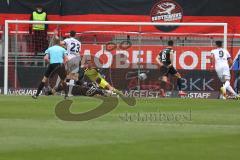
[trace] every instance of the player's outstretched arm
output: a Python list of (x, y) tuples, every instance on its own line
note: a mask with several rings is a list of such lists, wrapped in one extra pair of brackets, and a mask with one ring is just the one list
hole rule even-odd
[(65, 41), (60, 41), (60, 45), (63, 46), (67, 45), (66, 44)]
[[(59, 39), (58, 33), (59, 33), (57, 29), (56, 28), (53, 32), (54, 37), (55, 39)], [(60, 41), (60, 45), (63, 46), (66, 44), (64, 41)]]
[(53, 32), (53, 35), (55, 39), (59, 39), (58, 32), (58, 30), (56, 28)]
[(50, 62), (49, 57), (49, 55), (47, 53), (44, 57), (45, 62), (48, 63)]
[(68, 59), (67, 55), (64, 55), (64, 64), (66, 64), (67, 63)]
[(163, 64), (160, 60), (160, 56), (158, 55), (156, 58), (156, 62), (158, 63), (160, 67), (164, 65)]
[(86, 56), (84, 54), (81, 58), (80, 66), (81, 64), (81, 66), (79, 67), (84, 68), (86, 61)]
[(173, 65), (174, 60), (175, 62), (174, 55), (173, 56), (174, 52), (173, 52), (171, 53), (170, 54), (170, 59), (171, 63), (167, 66), (169, 67), (172, 67)]

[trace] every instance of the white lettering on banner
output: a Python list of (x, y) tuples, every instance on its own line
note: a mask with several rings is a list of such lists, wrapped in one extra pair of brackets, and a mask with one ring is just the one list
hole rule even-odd
[(160, 92), (158, 91), (142, 90), (138, 91), (139, 90), (131, 90), (128, 92), (127, 90), (124, 94), (126, 95), (124, 96), (131, 97), (144, 97), (155, 98), (160, 97)]
[(132, 63), (133, 63), (132, 67), (137, 69), (138, 68), (143, 68), (143, 65), (138, 66), (139, 63), (143, 63), (144, 62), (142, 57), (141, 57), (144, 53), (141, 49), (140, 51), (138, 50), (133, 50), (132, 59)]
[(210, 58), (206, 58), (211, 56), (211, 52), (203, 51), (201, 55), (201, 68), (202, 70), (206, 70), (207, 68), (207, 64), (211, 63)]
[(211, 93), (190, 93), (186, 96), (189, 98), (195, 98), (208, 99), (211, 95)]
[[(154, 64), (155, 62), (153, 64), (152, 59), (152, 54), (153, 56), (152, 51), (147, 51), (146, 55), (147, 53), (147, 58), (146, 62), (147, 64), (146, 68), (149, 69), (157, 69), (158, 68), (156, 64)], [(155, 60), (155, 59), (154, 58), (154, 60)]]
[(129, 60), (129, 55), (128, 51), (121, 50), (117, 50), (116, 53), (116, 68), (129, 68), (130, 63)]
[(182, 89), (184, 90), (188, 90), (193, 91), (193, 90), (202, 91), (211, 90), (209, 91), (214, 91), (214, 90), (210, 85), (210, 83), (214, 81), (214, 79), (210, 79), (208, 80), (204, 78), (198, 78), (196, 79), (190, 78), (188, 82), (186, 78), (185, 80), (183, 77)]
[(213, 91), (214, 90), (209, 84), (213, 81), (215, 80), (213, 79), (209, 79), (211, 80), (206, 81), (206, 79), (203, 79), (203, 90), (207, 90), (208, 89)]
[[(180, 56), (179, 59), (179, 63), (182, 68), (187, 69), (195, 69), (197, 67), (198, 61), (198, 57), (195, 53), (190, 51), (185, 51), (187, 52), (183, 52)], [(185, 64), (185, 58), (188, 56), (192, 57), (193, 60), (191, 65), (189, 65), (189, 66)]]
[(190, 90), (195, 90), (196, 89), (200, 91), (201, 89), (195, 84), (201, 80), (200, 78), (195, 80), (195, 82), (191, 77), (190, 80), (190, 87), (189, 85)]
[[(37, 93), (37, 90), (35, 89), (23, 89), (13, 90), (9, 89), (8, 92), (9, 95), (33, 95)], [(42, 93), (43, 92), (39, 93), (42, 94)]]
[[(138, 64), (140, 63), (140, 68), (151, 69), (155, 69), (159, 68), (155, 60), (156, 57), (163, 48), (162, 46), (142, 46), (140, 52), (138, 49), (139, 46), (136, 45), (127, 50), (121, 51), (123, 50), (112, 50), (111, 52), (102, 50), (100, 45), (85, 45), (83, 49), (81, 54), (83, 55), (90, 56), (86, 59), (93, 59), (93, 57), (98, 58), (100, 57), (100, 60), (95, 60), (98, 64), (99, 67), (102, 57), (104, 60), (104, 67), (125, 68), (130, 68), (137, 69), (139, 68)], [(178, 69), (183, 69), (187, 70), (198, 69), (203, 70), (210, 69), (210, 58), (212, 47), (192, 47), (185, 46), (181, 47), (176, 47), (175, 49), (177, 54), (174, 54), (174, 58), (173, 65)], [(122, 55), (116, 56), (118, 58), (112, 57), (121, 53), (129, 55), (126, 57)], [(232, 57), (236, 57), (236, 49), (234, 49)]]
[(173, 62), (172, 62), (174, 67), (176, 68), (176, 63), (177, 59), (176, 56), (176, 51), (173, 55)]
[(178, 20), (182, 18), (182, 14), (180, 13), (173, 13), (175, 14), (166, 15), (156, 16), (152, 17), (152, 21), (157, 21), (161, 20), (168, 21), (174, 21)]
[[(100, 51), (98, 51), (95, 55), (94, 61), (96, 65), (96, 67), (105, 68), (110, 68), (112, 64), (112, 53), (108, 51), (104, 51), (104, 53), (101, 49)], [(103, 55), (106, 55), (107, 59), (107, 62), (104, 64), (103, 65), (100, 61), (100, 57)]]
[(182, 88), (183, 90), (187, 90), (188, 86), (187, 81), (187, 79), (183, 78), (182, 79)]

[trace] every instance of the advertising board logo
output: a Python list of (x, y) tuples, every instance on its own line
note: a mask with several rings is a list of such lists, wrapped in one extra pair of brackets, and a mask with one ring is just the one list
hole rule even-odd
[[(158, 2), (152, 7), (150, 15), (151, 17), (151, 21), (154, 22), (181, 22), (183, 17), (183, 12), (182, 8), (179, 4), (172, 0), (163, 0)], [(156, 28), (160, 30), (165, 32), (169, 32), (177, 28), (179, 26), (156, 26)]]

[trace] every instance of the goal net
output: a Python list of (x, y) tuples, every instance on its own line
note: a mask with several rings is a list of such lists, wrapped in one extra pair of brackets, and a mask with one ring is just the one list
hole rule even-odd
[[(127, 96), (154, 97), (161, 97), (163, 86), (167, 89), (166, 96), (176, 96), (178, 89), (176, 85), (176, 80), (173, 76), (169, 76), (169, 82), (167, 87), (162, 83), (162, 77), (164, 73), (161, 73), (155, 59), (161, 50), (165, 48), (169, 40), (173, 40), (175, 53), (173, 65), (183, 77), (183, 90), (194, 96), (207, 96), (204, 98), (216, 97), (221, 84), (216, 75), (210, 68), (210, 51), (214, 48), (214, 44), (217, 39), (223, 41), (224, 47), (231, 50), (232, 57), (236, 57), (237, 52), (237, 48), (226, 46), (231, 43), (231, 38), (227, 34), (227, 24), (223, 23), (155, 23), (133, 22), (84, 22), (50, 21), (45, 22), (21, 21), (6, 21), (5, 28), (5, 48), (3, 57), (4, 61), (4, 94), (33, 94), (42, 78), (47, 65), (43, 60), (44, 52), (51, 44), (56, 30), (59, 37), (63, 40), (68, 37), (71, 30), (75, 30), (77, 34), (76, 38), (82, 43), (80, 54), (83, 56), (87, 56), (95, 63), (96, 67), (101, 69), (101, 72), (109, 83), (116, 88), (123, 91)], [(40, 33), (33, 32), (29, 33), (28, 27), (35, 23), (36, 24), (42, 23), (48, 26), (48, 31)], [(162, 32), (162, 27), (172, 27), (176, 28), (171, 32)]]

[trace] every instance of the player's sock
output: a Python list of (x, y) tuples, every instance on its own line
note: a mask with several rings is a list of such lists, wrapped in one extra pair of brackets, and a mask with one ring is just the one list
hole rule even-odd
[(183, 90), (182, 89), (182, 80), (183, 79), (179, 78), (177, 79), (177, 83), (179, 91)]
[(71, 85), (69, 86), (69, 90), (68, 94), (71, 95), (72, 95), (72, 93), (73, 85)]
[(226, 89), (235, 96), (237, 96), (237, 94), (230, 85), (226, 88)]
[(223, 85), (223, 86), (225, 89), (229, 87), (227, 86), (230, 86), (230, 82), (227, 80)]
[(223, 87), (225, 87), (225, 89), (226, 89), (235, 96), (238, 94), (233, 90), (233, 88), (231, 86), (229, 81), (226, 81)]
[(63, 82), (62, 85), (63, 89), (65, 93), (65, 98), (68, 97), (68, 88), (66, 82)]
[(39, 95), (45, 84), (44, 82), (41, 82), (38, 87), (37, 91), (36, 96), (40, 96)]
[(71, 81), (70, 79), (68, 86), (69, 84), (69, 90), (68, 94), (71, 95), (72, 95), (72, 90), (75, 83), (75, 81), (71, 79)]
[(166, 95), (165, 91), (166, 91), (168, 83), (164, 81), (161, 81), (161, 87), (160, 92), (162, 97), (165, 97)]

